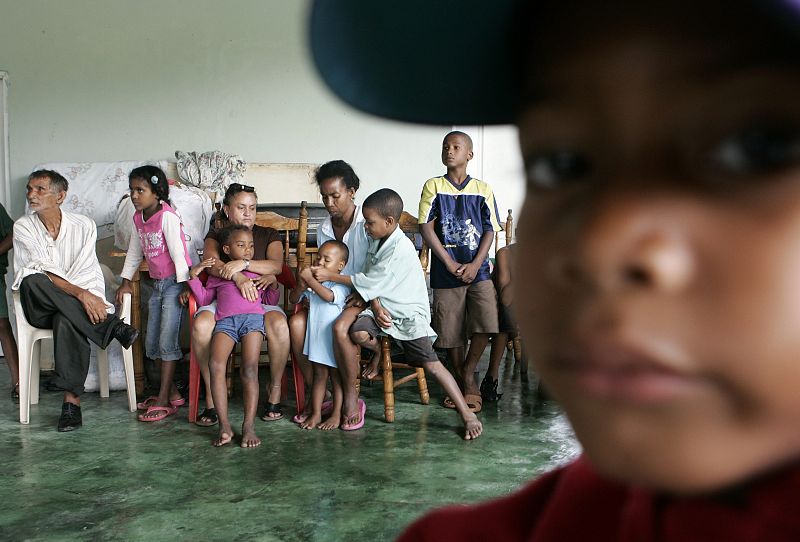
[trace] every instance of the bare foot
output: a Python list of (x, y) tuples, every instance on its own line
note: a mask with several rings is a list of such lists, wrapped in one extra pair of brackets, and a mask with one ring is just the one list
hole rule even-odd
[(377, 354), (374, 359), (369, 362), (363, 369), (361, 373), (362, 378), (368, 380), (372, 380), (379, 375), (379, 360)]
[(464, 438), (466, 440), (473, 440), (478, 438), (482, 434), (483, 428), (482, 424), (475, 415), (470, 419), (466, 419), (464, 422), (465, 427)]
[(333, 412), (330, 417), (320, 423), (316, 428), (323, 430), (331, 430), (339, 428), (341, 421), (341, 413)]
[(220, 427), (219, 437), (213, 441), (212, 445), (216, 447), (221, 447), (228, 444), (232, 441), (233, 435), (232, 427), (228, 426), (225, 428)]
[(306, 411), (303, 412), (295, 415), (292, 419), (293, 422), (297, 424), (302, 424), (307, 420), (311, 413), (312, 412)]
[(321, 416), (315, 416), (312, 414), (307, 417), (305, 421), (300, 424), (300, 428), (304, 429), (309, 430), (315, 429), (318, 424), (319, 424), (321, 420)]
[(253, 424), (242, 424), (242, 431), (241, 448), (252, 448), (260, 446), (261, 443), (261, 439), (257, 437), (254, 431)]

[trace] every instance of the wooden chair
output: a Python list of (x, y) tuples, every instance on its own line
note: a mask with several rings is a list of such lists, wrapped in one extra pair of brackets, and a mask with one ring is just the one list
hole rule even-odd
[[(257, 212), (255, 223), (260, 226), (273, 228), (281, 234), (283, 245), (284, 273), (287, 269), (293, 272), (295, 281), (299, 270), (306, 266), (306, 256), (308, 221), (307, 202), (303, 201), (300, 205), (299, 213), (297, 218), (286, 217), (270, 211), (261, 211)], [(193, 352), (190, 352), (190, 398), (189, 419), (192, 423), (196, 421), (199, 404), (200, 368)], [(229, 397), (232, 392), (233, 371), (237, 365), (237, 350), (233, 351), (229, 359), (226, 374), (226, 379)], [(194, 296), (190, 296), (189, 303), (190, 322), (194, 317), (197, 307)], [(288, 372), (284, 372), (282, 387), (282, 399), (287, 398), (288, 388)], [(288, 312), (288, 292), (285, 286), (282, 294), (284, 310)], [(269, 356), (268, 345), (265, 341), (267, 348), (265, 354)], [(222, 225), (215, 223), (215, 228)]]
[[(395, 397), (394, 390), (399, 386), (412, 380), (416, 380), (422, 404), (428, 405), (430, 399), (424, 369), (393, 361), (391, 355), (391, 338), (384, 335), (381, 339), (380, 363), (383, 373), (373, 380), (383, 380), (384, 396), (384, 412), (386, 422), (391, 423), (395, 420)], [(420, 263), (424, 272), (428, 267), (429, 249), (422, 238), (417, 218), (404, 211), (399, 221), (401, 230), (419, 246)], [(394, 373), (396, 369), (403, 370), (410, 370), (410, 373), (396, 379)]]

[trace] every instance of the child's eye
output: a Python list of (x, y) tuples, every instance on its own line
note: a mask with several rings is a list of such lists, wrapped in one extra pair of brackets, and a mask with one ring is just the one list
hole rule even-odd
[(526, 167), (528, 183), (532, 187), (545, 190), (558, 188), (567, 183), (583, 180), (591, 173), (591, 164), (585, 156), (573, 151), (550, 151), (536, 154), (528, 158)]
[(711, 160), (713, 165), (730, 173), (738, 175), (744, 175), (760, 173), (766, 173), (793, 165), (800, 160), (800, 130), (794, 127), (759, 127), (746, 129), (725, 139), (712, 149)]

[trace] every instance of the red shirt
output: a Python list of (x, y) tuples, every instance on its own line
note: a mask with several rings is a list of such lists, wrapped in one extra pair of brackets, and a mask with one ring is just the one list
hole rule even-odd
[(472, 506), (452, 506), (430, 513), (412, 525), (400, 538), (400, 542), (421, 541), (466, 541), (599, 542), (659, 542), (760, 541), (779, 542), (800, 540), (800, 467), (794, 465), (727, 492), (712, 496), (670, 497), (616, 483), (597, 474), (582, 457), (572, 464), (546, 474), (521, 490), (503, 498)]

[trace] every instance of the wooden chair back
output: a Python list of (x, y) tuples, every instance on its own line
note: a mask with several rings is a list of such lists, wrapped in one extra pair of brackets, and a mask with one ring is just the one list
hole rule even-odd
[[(508, 209), (508, 212), (505, 223), (503, 227), (504, 234), (504, 240), (505, 242), (503, 246), (509, 246), (513, 241), (514, 225), (514, 220), (512, 214), (512, 209)], [(495, 254), (501, 247), (499, 244), (501, 236), (500, 237), (500, 232), (496, 232), (495, 235), (495, 244), (494, 242)]]
[(422, 237), (420, 226), (416, 217), (403, 210), (399, 221), (399, 225), (401, 229), (414, 243), (419, 253), (420, 261), (423, 271), (427, 272), (429, 263), (429, 248)]

